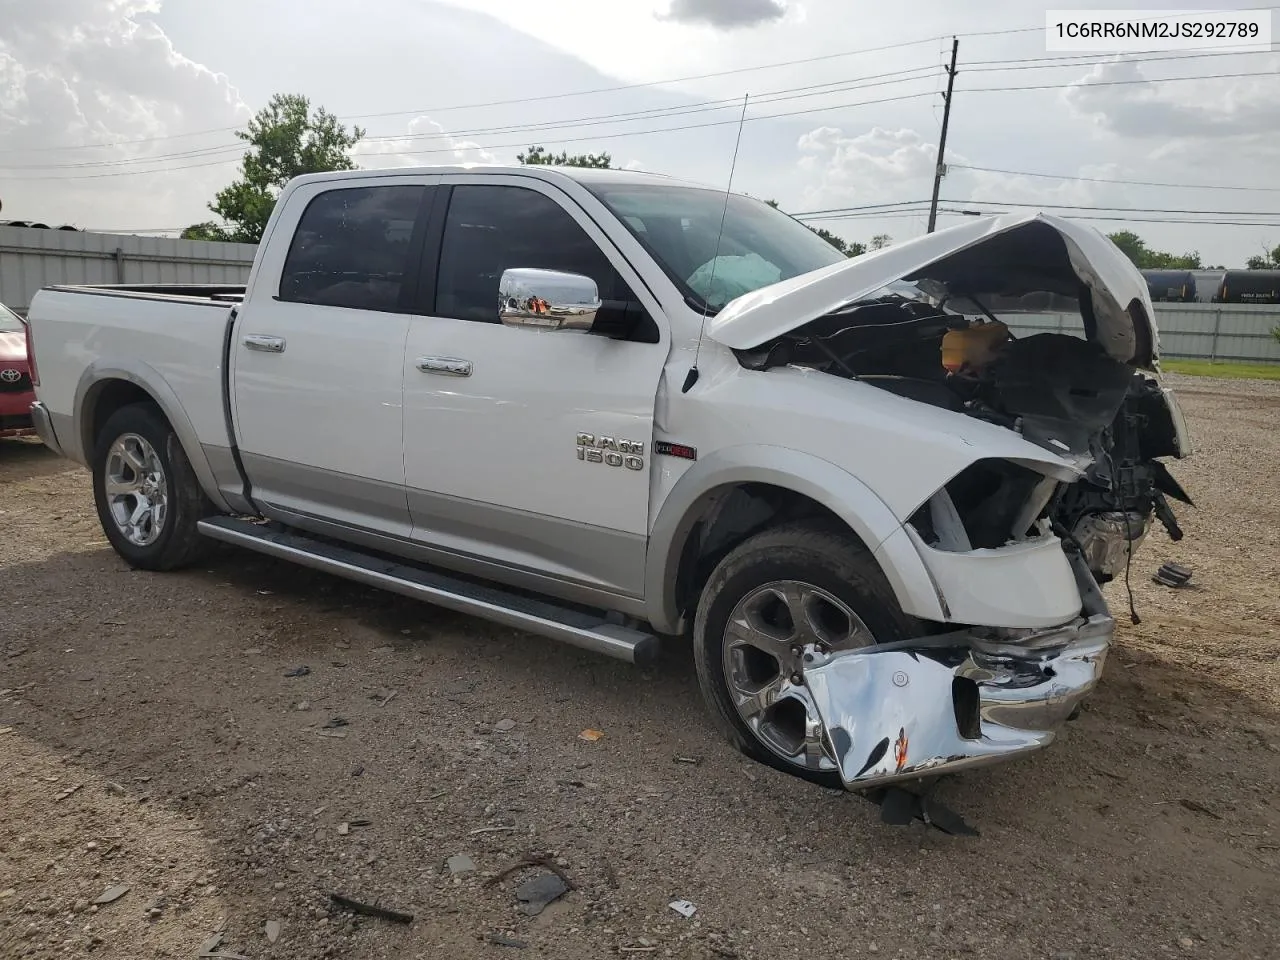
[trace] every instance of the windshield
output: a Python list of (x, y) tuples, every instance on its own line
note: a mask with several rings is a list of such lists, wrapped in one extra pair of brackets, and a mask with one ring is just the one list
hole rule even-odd
[(23, 324), (19, 317), (2, 304), (0, 304), (0, 332), (21, 332), (24, 328)]
[[(748, 197), (731, 195), (726, 209), (724, 193), (710, 189), (659, 184), (600, 184), (588, 184), (588, 188), (624, 223), (696, 309), (716, 311), (735, 298), (771, 284), (842, 261), (843, 254), (804, 225), (767, 204)], [(724, 226), (717, 253), (722, 217)]]

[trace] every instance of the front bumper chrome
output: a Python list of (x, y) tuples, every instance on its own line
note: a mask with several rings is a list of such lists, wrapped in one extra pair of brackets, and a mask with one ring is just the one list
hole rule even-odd
[(824, 744), (848, 790), (858, 790), (941, 775), (1011, 759), (1047, 746), (1099, 681), (1115, 626), (1094, 586), (1083, 615), (1067, 625), (1018, 637), (1016, 642), (991, 642), (974, 635), (953, 634), (875, 648), (838, 652), (805, 668), (804, 678), (825, 731)]

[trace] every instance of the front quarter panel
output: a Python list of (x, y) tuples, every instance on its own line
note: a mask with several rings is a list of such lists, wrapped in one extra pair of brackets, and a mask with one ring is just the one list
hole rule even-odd
[(646, 566), (645, 594), (649, 601), (649, 619), (657, 631), (677, 634), (681, 628), (681, 613), (677, 606), (675, 577), (685, 542), (709, 497), (744, 483), (767, 484), (794, 491), (816, 501), (840, 517), (876, 555), (904, 611), (932, 621), (944, 619), (939, 596), (930, 588), (931, 578), (912, 542), (899, 536), (902, 526), (884, 502), (854, 475), (811, 454), (779, 446), (760, 444), (744, 444), (716, 451), (698, 461), (678, 479), (663, 502), (652, 528)]

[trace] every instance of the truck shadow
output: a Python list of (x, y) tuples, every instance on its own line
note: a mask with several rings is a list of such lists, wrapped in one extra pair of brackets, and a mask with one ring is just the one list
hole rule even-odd
[[(0, 599), (13, 602), (8, 583), (49, 584), (10, 634), (0, 722), (49, 755), (150, 798), (149, 803), (199, 826), (216, 866), (243, 876), (227, 907), (249, 913), (275, 896), (269, 882), (301, 855), (330, 871), (339, 867), (326, 821), (307, 828), (291, 849), (256, 854), (272, 864), (265, 880), (243, 875), (239, 849), (271, 810), (333, 807), (372, 821), (360, 851), (402, 881), (442, 855), (470, 849), (487, 867), (507, 858), (502, 842), (468, 839), (478, 827), (536, 826), (539, 844), (564, 856), (588, 900), (608, 896), (645, 911), (650, 892), (608, 885), (615, 870), (655, 880), (678, 862), (682, 889), (711, 904), (730, 886), (764, 901), (786, 894), (795, 925), (905, 910), (904, 923), (926, 904), (943, 904), (950, 937), (985, 937), (991, 900), (1056, 916), (1065, 937), (1097, 938), (1157, 926), (1195, 906), (1197, 936), (1215, 936), (1222, 955), (1242, 956), (1274, 935), (1280, 810), (1280, 718), (1269, 701), (1186, 665), (1118, 644), (1098, 692), (1060, 742), (1029, 760), (943, 782), (936, 796), (983, 831), (977, 839), (949, 838), (920, 824), (898, 829), (879, 824), (874, 806), (749, 762), (722, 741), (703, 712), (688, 650), (678, 645), (645, 670), (267, 558), (225, 549), (200, 570), (164, 576), (127, 571), (107, 550), (65, 555), (7, 569)], [(115, 605), (79, 596), (84, 584), (106, 580)], [(418, 817), (432, 810), (434, 830), (424, 837)], [(724, 907), (724, 924), (755, 925)], [(594, 743), (579, 737), (588, 728), (605, 734)]]

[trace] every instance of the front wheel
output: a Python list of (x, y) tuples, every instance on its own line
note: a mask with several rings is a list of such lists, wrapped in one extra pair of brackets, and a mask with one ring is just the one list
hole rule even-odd
[(195, 529), (198, 521), (215, 511), (204, 494), (175, 432), (159, 410), (150, 404), (134, 404), (120, 408), (108, 418), (97, 438), (92, 466), (95, 501), (104, 533), (116, 552), (132, 566), (150, 570), (172, 570), (194, 562), (208, 551), (212, 543)]
[(699, 683), (711, 716), (727, 739), (744, 754), (770, 766), (833, 789), (843, 784), (824, 744), (824, 729), (804, 681), (805, 665), (814, 654), (858, 648), (915, 636), (915, 622), (902, 611), (872, 555), (860, 543), (824, 524), (798, 521), (752, 536), (725, 557), (713, 572), (699, 600), (694, 626), (694, 653)]

